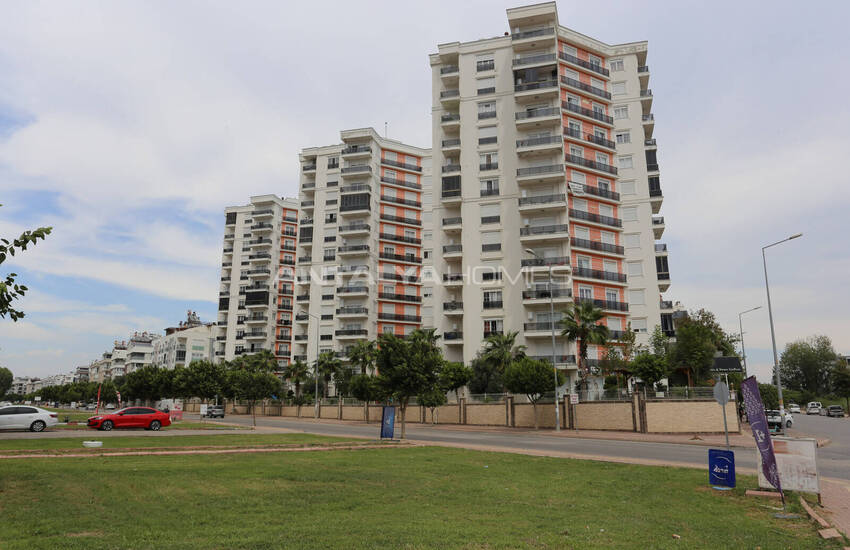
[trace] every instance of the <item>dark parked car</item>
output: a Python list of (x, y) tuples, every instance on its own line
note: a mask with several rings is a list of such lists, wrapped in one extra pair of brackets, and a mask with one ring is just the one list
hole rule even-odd
[(225, 414), (223, 406), (211, 405), (207, 407), (207, 411), (205, 417), (208, 418), (224, 418)]
[(836, 417), (843, 418), (845, 415), (845, 411), (841, 406), (837, 405), (834, 405), (827, 407), (827, 416), (832, 417)]

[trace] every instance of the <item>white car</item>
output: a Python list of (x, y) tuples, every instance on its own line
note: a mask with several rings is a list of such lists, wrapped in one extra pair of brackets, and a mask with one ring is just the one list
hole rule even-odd
[(823, 407), (821, 402), (809, 402), (806, 407), (806, 414), (809, 415), (813, 414), (817, 415), (821, 414), (821, 410)]
[[(781, 418), (779, 410), (767, 410), (766, 414), (768, 425), (776, 425), (778, 426), (782, 424)], [(785, 422), (785, 427), (789, 428), (792, 427), (793, 422), (793, 418), (791, 414), (786, 411), (784, 417)]]
[(789, 405), (788, 412), (793, 413), (797, 413), (797, 414), (801, 413), (801, 409), (799, 405), (793, 403)]
[(58, 423), (57, 414), (37, 407), (29, 406), (9, 406), (0, 408), (0, 429), (27, 429), (34, 432), (40, 432), (45, 430), (46, 428), (54, 426)]

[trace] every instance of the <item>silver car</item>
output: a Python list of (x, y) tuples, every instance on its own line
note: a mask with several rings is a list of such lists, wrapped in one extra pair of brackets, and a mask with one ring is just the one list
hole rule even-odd
[(57, 414), (38, 407), (23, 405), (25, 406), (9, 406), (0, 408), (0, 430), (5, 429), (27, 429), (34, 432), (40, 432), (45, 430), (46, 428), (54, 426), (58, 423)]

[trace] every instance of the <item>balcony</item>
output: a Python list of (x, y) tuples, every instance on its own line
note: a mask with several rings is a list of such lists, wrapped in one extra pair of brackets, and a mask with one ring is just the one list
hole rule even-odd
[(258, 253), (256, 254), (252, 254), (248, 256), (249, 260), (254, 261), (260, 261), (269, 260), (272, 256), (268, 253)]
[(312, 200), (305, 200), (300, 202), (300, 205), (302, 209), (311, 209), (313, 208), (315, 204), (315, 200), (311, 199)]
[(538, 196), (524, 197), (518, 199), (518, 205), (520, 211), (538, 210), (542, 211), (548, 209), (558, 209), (566, 207), (567, 199), (566, 194), (562, 194), (539, 195)]
[(344, 202), (340, 207), (340, 212), (349, 215), (359, 215), (368, 214), (371, 210), (371, 204), (367, 201), (353, 201), (348, 203)]
[(442, 280), (445, 285), (449, 286), (453, 286), (462, 285), (464, 281), (463, 274), (461, 273), (447, 273), (442, 275)]
[(605, 253), (619, 255), (624, 255), (624, 247), (619, 245), (612, 244), (599, 241), (595, 241), (581, 238), (571, 238), (571, 247), (581, 248)]
[(451, 301), (449, 302), (443, 302), (443, 310), (445, 315), (463, 315), (463, 301)]
[(417, 226), (421, 226), (422, 222), (418, 219), (402, 217), (393, 215), (385, 214), (382, 213), (380, 217), (383, 220), (393, 222), (400, 223)]
[(293, 340), (297, 342), (302, 341), (307, 341), (309, 335), (305, 334), (295, 334)]
[(339, 235), (350, 235), (362, 233), (368, 234), (370, 231), (370, 225), (365, 223), (353, 223), (345, 225), (339, 226), (338, 231)]
[(389, 313), (383, 313), (383, 312), (378, 315), (379, 320), (386, 320), (403, 322), (412, 323), (421, 323), (421, 316)]
[(341, 156), (348, 158), (352, 158), (362, 156), (371, 156), (371, 147), (364, 145), (350, 145), (343, 148), (341, 152)]
[(672, 310), (674, 306), (672, 301), (661, 300), (660, 303), (660, 309), (663, 310)]
[(517, 169), (517, 180), (524, 182), (538, 182), (561, 181), (564, 176), (564, 164), (556, 164), (554, 165), (536, 166)]
[(441, 170), (443, 174), (451, 173), (456, 172), (460, 172), (461, 168), (461, 164), (446, 164), (441, 167)]
[(541, 99), (545, 97), (557, 97), (559, 88), (557, 80), (545, 80), (525, 83), (515, 83), (515, 98), (518, 100), (534, 100)]
[(569, 213), (570, 217), (588, 222), (598, 224), (614, 227), (622, 227), (622, 219), (591, 213), (584, 211), (570, 208)]
[(656, 243), (654, 246), (654, 250), (656, 255), (666, 256), (668, 251), (667, 246), (667, 244), (663, 243)]
[(334, 334), (339, 337), (364, 337), (368, 335), (368, 330), (366, 329), (358, 328), (354, 329), (351, 328), (347, 329), (337, 329)]
[(604, 164), (575, 155), (570, 154), (566, 154), (565, 157), (566, 162), (599, 172), (601, 172), (607, 175), (617, 175), (618, 169), (608, 164)]
[(368, 244), (358, 244), (354, 245), (350, 245), (340, 246), (337, 250), (338, 255), (343, 256), (353, 256), (368, 255), (370, 248)]
[(351, 165), (341, 168), (341, 174), (343, 177), (348, 176), (360, 174), (361, 175), (366, 174), (370, 174), (372, 170), (371, 166), (367, 164), (361, 164), (357, 165)]
[(664, 292), (669, 289), (670, 285), (670, 272), (657, 272), (658, 286), (660, 292)]
[(448, 90), (444, 90), (440, 92), (440, 99), (441, 103), (448, 105), (454, 104), (458, 103), (460, 98), (460, 94), (458, 89), (450, 89)]
[(642, 122), (647, 139), (652, 135), (654, 128), (654, 114), (650, 113), (651, 114), (644, 114), (642, 117)]
[(368, 183), (360, 183), (356, 184), (348, 185), (340, 188), (340, 194), (343, 195), (351, 193), (370, 192), (371, 190), (371, 185)]
[(560, 76), (560, 83), (566, 86), (607, 100), (611, 100), (611, 93), (599, 88), (581, 82), (566, 76)]
[(263, 232), (270, 231), (275, 227), (270, 223), (264, 222), (260, 222), (250, 226), (251, 231)]
[(567, 127), (563, 129), (563, 135), (569, 138), (571, 138), (595, 145), (601, 147), (606, 148), (612, 151), (616, 150), (616, 143), (606, 138), (589, 133), (584, 133), (575, 129)]
[(258, 239), (251, 240), (246, 243), (248, 247), (263, 246), (270, 246), (273, 240), (269, 239), (260, 238)]
[(574, 182), (570, 182), (571, 187), (575, 185), (581, 185), (584, 193), (616, 202), (620, 200), (620, 194), (610, 190), (584, 184), (578, 184)]
[(587, 119), (593, 122), (600, 122), (609, 126), (612, 127), (614, 122), (611, 116), (604, 114), (604, 112), (586, 108), (563, 100), (562, 105), (561, 105), (563, 109)]
[(384, 252), (383, 251), (379, 254), (381, 259), (416, 264), (421, 264), (423, 259), (412, 254), (399, 254)]
[(257, 331), (253, 332), (247, 332), (244, 334), (244, 338), (247, 339), (265, 339), (269, 336), (268, 335), (265, 331)]
[(511, 34), (511, 38), (513, 42), (515, 42), (539, 37), (543, 37), (555, 34), (555, 29), (551, 27), (549, 28), (537, 29), (528, 31), (524, 31), (518, 32)]
[(451, 187), (443, 187), (441, 194), (441, 199), (443, 203), (449, 204), (453, 204), (462, 202), (462, 193), (460, 187), (452, 185)]
[(309, 226), (313, 225), (314, 221), (314, 219), (312, 218), (303, 218), (300, 220), (300, 224)]
[(554, 225), (548, 225), (524, 227), (520, 229), (520, 241), (526, 241), (546, 240), (555, 239), (569, 239), (568, 224), (556, 224)]
[(381, 182), (396, 186), (398, 186), (412, 189), (421, 190), (422, 186), (416, 182), (411, 182), (385, 176), (381, 176)]
[(558, 56), (561, 60), (578, 67), (592, 71), (604, 76), (610, 76), (609, 70), (598, 64), (583, 60), (564, 52), (559, 52)]
[(337, 294), (356, 295), (363, 295), (369, 293), (369, 287), (364, 285), (350, 285), (348, 286), (341, 286), (336, 289)]
[(412, 276), (400, 275), (396, 273), (388, 272), (382, 272), (379, 274), (379, 278), (389, 280), (401, 281), (406, 283), (419, 284), (421, 283), (421, 278), (417, 276)]
[(271, 209), (261, 209), (250, 212), (253, 218), (263, 218), (273, 216), (275, 210)]
[(550, 337), (554, 329), (556, 337), (560, 337), (561, 328), (559, 320), (554, 323), (550, 321), (541, 322), (537, 321), (538, 322), (530, 322), (524, 323), (523, 327), (526, 337), (543, 336)]
[(309, 319), (309, 314), (305, 313), (298, 313), (300, 314), (296, 314), (295, 318), (296, 322), (307, 322)]
[(586, 267), (578, 266), (573, 268), (573, 277), (580, 278), (589, 278), (593, 279), (625, 284), (627, 279), (626, 275), (620, 273), (594, 269)]
[(600, 309), (612, 311), (625, 312), (629, 311), (629, 307), (628, 303), (618, 301), (584, 298), (580, 297), (575, 300), (576, 303), (590, 303)]
[(461, 140), (458, 138), (454, 138), (452, 139), (446, 139), (441, 141), (441, 147), (444, 152), (459, 151), (461, 144)]
[(451, 217), (449, 218), (443, 218), (442, 223), (443, 230), (447, 232), (457, 232), (461, 231), (462, 227), (463, 217)]
[(259, 269), (248, 270), (247, 273), (249, 276), (262, 277), (268, 276), (271, 274), (271, 270), (267, 268), (261, 268)]
[(555, 150), (561, 151), (563, 144), (563, 138), (559, 135), (552, 135), (516, 140), (517, 154), (523, 154), (546, 153)]
[(555, 287), (550, 290), (545, 289), (526, 290), (522, 292), (522, 296), (523, 300), (532, 302), (537, 301), (544, 301), (548, 303), (550, 299), (554, 302), (561, 302), (570, 301), (572, 297), (572, 289), (568, 287)]
[(381, 201), (413, 207), (418, 208), (422, 208), (422, 203), (419, 201), (412, 200), (386, 195), (381, 195), (380, 198)]
[(405, 302), (420, 303), (422, 302), (422, 297), (417, 295), (413, 295), (381, 292), (378, 297), (379, 299), (386, 300), (401, 301)]
[(457, 113), (447, 113), (442, 115), (441, 116), (441, 127), (446, 130), (453, 130), (459, 128), (460, 124), (460, 115)]
[(521, 267), (538, 267), (561, 266), (567, 266), (570, 264), (570, 260), (569, 256), (559, 256), (555, 257), (521, 259)]
[(245, 324), (263, 324), (268, 322), (269, 317), (264, 315), (253, 315), (247, 316), (244, 320)]
[(553, 53), (548, 53), (544, 54), (540, 54), (516, 58), (512, 59), (512, 67), (526, 67), (532, 65), (550, 64), (556, 62), (556, 55)]
[(452, 75), (457, 75), (459, 72), (459, 67), (456, 65), (447, 65), (440, 68), (441, 77), (448, 77)]
[(380, 233), (378, 237), (382, 240), (387, 240), (406, 243), (419, 245), (423, 241), (419, 238), (405, 236), (392, 233)]
[(302, 167), (302, 171), (305, 172), (315, 172), (317, 166), (315, 162), (312, 163), (303, 165)]
[(336, 315), (339, 317), (368, 317), (368, 308), (359, 306), (347, 306), (345, 307), (341, 307), (336, 309)]
[(445, 332), (443, 335), (443, 340), (449, 345), (463, 345), (463, 332), (457, 331), (453, 331), (451, 332)]
[(663, 216), (652, 216), (652, 226), (654, 235), (654, 239), (658, 240), (662, 237), (665, 227), (665, 221)]
[[(564, 367), (570, 365), (576, 365), (576, 359), (575, 355), (556, 355), (554, 358), (556, 368), (557, 367)], [(553, 355), (536, 355), (534, 356), (528, 356), (532, 359), (539, 361), (546, 361), (551, 364), (553, 360)]]
[(386, 158), (382, 158), (381, 161), (382, 164), (391, 166), (399, 168), (410, 171), (418, 172), (422, 172), (422, 167), (418, 165), (391, 160)]
[(458, 258), (462, 257), (462, 244), (450, 244), (448, 245), (444, 245), (442, 249), (444, 258)]

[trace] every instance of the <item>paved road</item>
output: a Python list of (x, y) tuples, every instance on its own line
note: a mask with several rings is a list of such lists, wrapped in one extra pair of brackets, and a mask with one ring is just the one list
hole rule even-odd
[[(819, 438), (830, 438), (830, 444), (818, 450), (818, 465), (822, 467), (826, 464), (843, 467), (846, 471), (850, 471), (850, 417), (840, 418), (831, 418), (823, 416), (799, 414), (794, 414), (791, 435), (807, 435)], [(841, 477), (846, 479), (846, 475)]]

